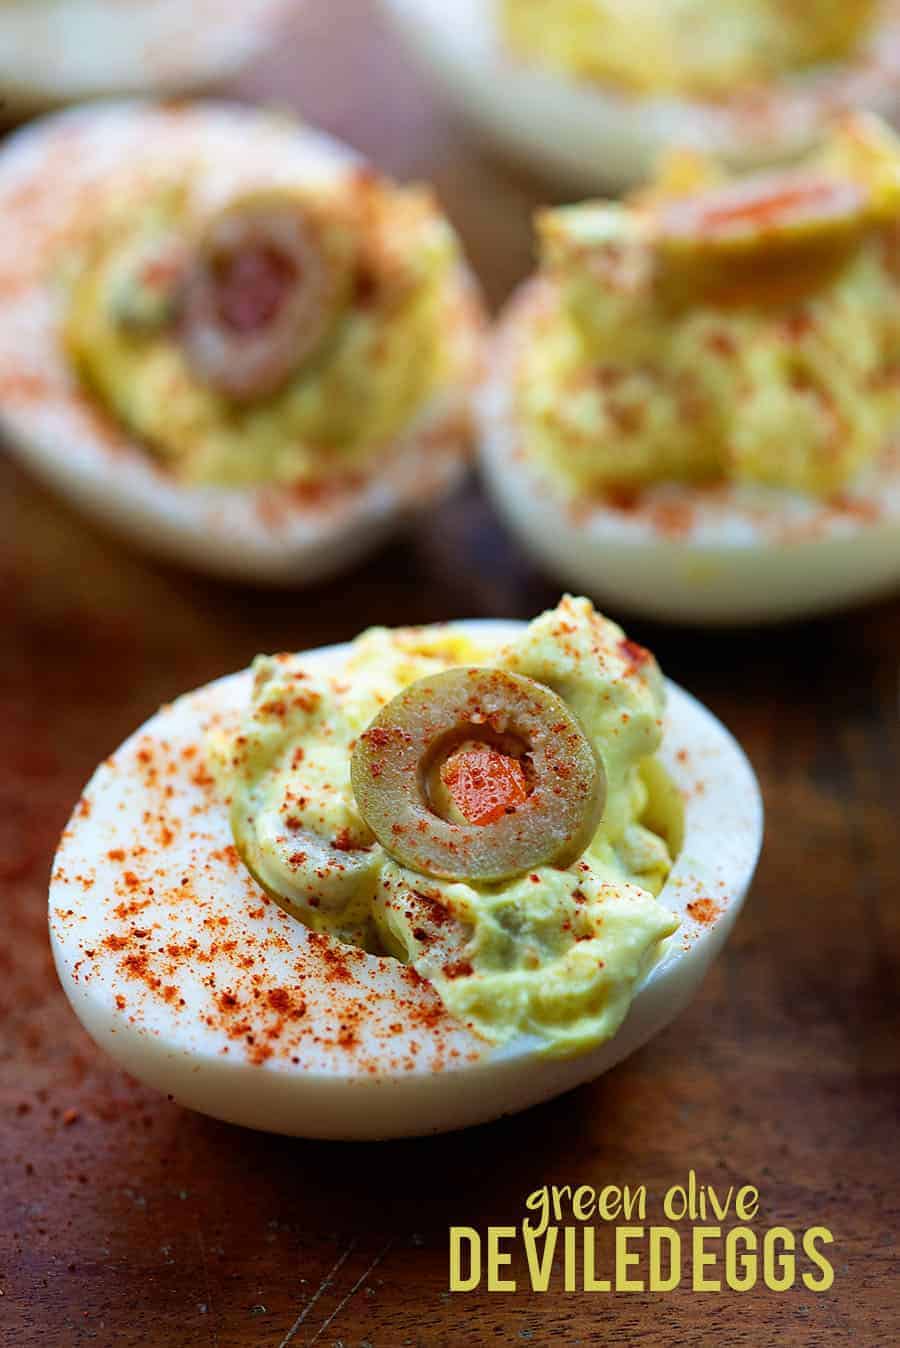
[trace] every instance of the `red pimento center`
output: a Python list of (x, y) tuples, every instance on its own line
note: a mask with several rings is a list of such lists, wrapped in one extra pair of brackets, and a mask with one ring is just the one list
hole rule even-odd
[(242, 249), (221, 262), (217, 268), (217, 299), (220, 317), (227, 327), (240, 334), (254, 332), (266, 327), (273, 321), (297, 280), (296, 269), (291, 259), (272, 247), (261, 246)]
[(475, 825), (491, 824), (523, 803), (529, 797), (525, 772), (519, 760), (503, 753), (487, 744), (460, 749), (450, 756), (440, 769), (440, 776), (456, 807), (468, 823)]

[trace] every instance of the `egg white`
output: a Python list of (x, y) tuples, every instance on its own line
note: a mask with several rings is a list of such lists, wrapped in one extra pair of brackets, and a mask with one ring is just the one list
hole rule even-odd
[(712, 491), (680, 483), (655, 484), (640, 495), (638, 506), (625, 512), (572, 494), (524, 451), (513, 399), (515, 363), (541, 302), (540, 282), (521, 287), (500, 322), (487, 378), (479, 400), (481, 467), (496, 509), (526, 551), (563, 583), (618, 610), (674, 621), (720, 624), (775, 622), (820, 613), (890, 593), (900, 585), (900, 447), (888, 445), (881, 459), (851, 485), (841, 509), (808, 496), (763, 485), (729, 484)]
[[(721, 724), (689, 695), (671, 683), (662, 761), (685, 799), (685, 841), (659, 900), (682, 924), (636, 993), (630, 1012), (615, 1037), (583, 1056), (563, 1060), (541, 1057), (539, 1040), (525, 1036), (496, 1049), (443, 1014), (431, 985), (410, 979), (398, 961), (354, 951), (351, 982), (334, 979), (333, 953), (346, 949), (329, 937), (316, 937), (267, 898), (232, 855), (227, 806), (207, 779), (198, 749), (204, 727), (236, 717), (250, 696), (251, 674), (246, 671), (217, 681), (163, 708), (98, 768), (69, 822), (54, 863), (49, 902), (52, 949), (62, 986), (84, 1027), (128, 1072), (191, 1108), (234, 1123), (304, 1137), (374, 1139), (425, 1134), (468, 1126), (528, 1107), (594, 1078), (645, 1043), (684, 1008), (731, 930), (753, 875), (761, 843), (762, 809), (756, 778), (742, 751)], [(300, 977), (307, 1013), (272, 1036), (271, 990), (297, 984)], [(481, 637), (509, 640), (522, 624), (478, 622), (457, 625)], [(348, 647), (330, 647), (307, 654), (318, 667), (340, 668)], [(149, 952), (143, 978), (130, 977), (123, 963), (135, 949)], [(192, 962), (165, 954), (193, 937), (200, 941)], [(709, 912), (694, 918), (687, 906), (701, 898), (712, 900)], [(221, 998), (230, 992), (238, 1005), (223, 1015)]]
[(218, 575), (280, 585), (309, 583), (350, 565), (454, 487), (465, 472), (470, 441), (469, 402), (480, 359), (481, 319), (476, 283), (462, 266), (449, 299), (446, 331), (471, 379), (433, 397), (394, 444), (383, 447), (358, 485), (311, 502), (278, 485), (240, 488), (180, 485), (85, 393), (68, 361), (60, 336), (63, 300), (58, 273), (65, 260), (67, 232), (76, 227), (97, 183), (134, 165), (203, 166), (202, 191), (212, 205), (241, 192), (272, 185), (331, 180), (358, 169), (362, 161), (345, 146), (318, 132), (249, 108), (215, 102), (172, 107), (119, 101), (66, 111), (18, 131), (0, 152), (0, 292), (4, 301), (0, 330), (0, 435), (13, 454), (81, 511), (115, 533), (157, 555)]
[(212, 87), (236, 75), (270, 44), (294, 0), (243, 0), (238, 4), (223, 5), (220, 0), (101, 0), (8, 0), (0, 6), (0, 118), (7, 120), (63, 103), (116, 94), (168, 95)]
[(605, 191), (635, 185), (651, 176), (660, 152), (673, 144), (714, 154), (737, 168), (751, 168), (796, 156), (815, 142), (826, 114), (838, 107), (866, 107), (889, 118), (900, 110), (900, 5), (891, 0), (869, 46), (854, 63), (822, 69), (773, 86), (764, 102), (718, 103), (673, 96), (635, 96), (524, 63), (506, 49), (491, 0), (381, 0), (412, 48), (440, 79), (459, 111), (501, 148), (577, 191)]

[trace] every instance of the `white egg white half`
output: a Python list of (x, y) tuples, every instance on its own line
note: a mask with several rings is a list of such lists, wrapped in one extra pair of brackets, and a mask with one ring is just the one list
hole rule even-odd
[(0, 119), (7, 120), (63, 103), (116, 94), (168, 95), (212, 87), (237, 74), (273, 41), (282, 20), (296, 0), (245, 0), (224, 6), (220, 0), (6, 0), (0, 7)]
[(202, 169), (201, 190), (213, 206), (237, 194), (273, 185), (332, 180), (358, 170), (362, 161), (346, 147), (324, 135), (268, 113), (221, 103), (164, 106), (120, 101), (62, 112), (15, 133), (0, 154), (0, 289), (4, 315), (0, 328), (0, 437), (13, 454), (75, 506), (107, 529), (159, 556), (218, 575), (278, 585), (297, 585), (317, 580), (355, 562), (454, 487), (465, 472), (470, 449), (470, 394), (480, 367), (481, 317), (475, 282), (462, 266), (448, 301), (447, 336), (456, 345), (458, 366), (472, 376), (432, 398), (401, 436), (374, 456), (371, 468), (356, 484), (309, 498), (275, 484), (249, 488), (181, 485), (83, 391), (60, 341), (64, 294), (58, 280), (69, 233), (77, 230), (98, 183), (133, 166)]
[(568, 490), (528, 454), (514, 404), (514, 370), (542, 300), (539, 283), (527, 283), (514, 297), (500, 321), (486, 381), (479, 398), (481, 463), (484, 478), (501, 517), (530, 556), (566, 585), (590, 595), (613, 609), (674, 621), (716, 624), (761, 623), (813, 615), (891, 593), (900, 586), (900, 447), (895, 444), (834, 503), (764, 485), (728, 484), (711, 488), (679, 483), (658, 483), (642, 492), (634, 506), (620, 509)]
[[(685, 840), (659, 901), (682, 921), (641, 986), (623, 1025), (612, 1039), (582, 1056), (561, 1060), (541, 1056), (539, 1041), (524, 1036), (501, 1047), (491, 1046), (446, 1014), (432, 986), (394, 959), (372, 956), (310, 931), (265, 897), (234, 854), (226, 805), (208, 774), (203, 757), (204, 728), (232, 723), (250, 696), (251, 674), (246, 670), (187, 695), (157, 713), (97, 770), (73, 814), (54, 862), (49, 902), (51, 941), (59, 977), (75, 1012), (95, 1041), (136, 1077), (191, 1108), (234, 1123), (304, 1137), (378, 1139), (458, 1129), (522, 1109), (594, 1078), (646, 1042), (684, 1008), (731, 930), (753, 875), (762, 837), (762, 807), (755, 776), (741, 750), (721, 724), (688, 694), (671, 683), (662, 761), (684, 797)], [(321, 667), (341, 668), (346, 646), (313, 651), (307, 658)], [(521, 624), (477, 623), (459, 625), (505, 641)]]
[(502, 149), (577, 191), (603, 191), (635, 185), (650, 177), (661, 151), (673, 144), (716, 154), (737, 168), (758, 166), (795, 156), (816, 140), (825, 115), (839, 107), (866, 107), (889, 118), (900, 109), (900, 4), (888, 3), (885, 20), (859, 59), (852, 65), (830, 67), (781, 83), (742, 101), (716, 102), (669, 96), (635, 96), (524, 63), (505, 48), (492, 0), (381, 0), (411, 46), (440, 79), (459, 111)]

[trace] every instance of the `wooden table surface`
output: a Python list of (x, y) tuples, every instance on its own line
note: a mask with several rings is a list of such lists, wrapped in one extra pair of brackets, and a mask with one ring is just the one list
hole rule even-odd
[[(0, 944), (0, 1338), (4, 1345), (152, 1345), (160, 1348), (494, 1343), (827, 1344), (885, 1345), (900, 1340), (897, 1293), (898, 951), (900, 947), (897, 680), (900, 657), (900, 602), (780, 630), (715, 634), (630, 622), (631, 634), (654, 647), (665, 670), (704, 700), (742, 740), (763, 783), (768, 837), (755, 888), (732, 940), (691, 1007), (649, 1046), (596, 1083), (518, 1117), (449, 1137), (378, 1145), (320, 1144), (259, 1135), (186, 1112), (126, 1078), (82, 1033), (57, 986), (46, 941), (46, 883), (52, 851), (71, 806), (94, 765), (163, 700), (245, 663), (260, 649), (303, 648), (352, 636), (361, 626), (467, 616), (529, 616), (555, 601), (555, 589), (525, 563), (472, 487), (405, 544), (393, 546), (356, 573), (311, 593), (276, 595), (220, 585), (145, 562), (105, 540), (5, 463), (0, 464), (0, 697), (4, 765), (0, 783), (0, 871), (7, 938)], [(620, 1294), (531, 1293), (448, 1293), (448, 1226), (519, 1223), (526, 1194), (543, 1184), (641, 1183), (656, 1196), (691, 1170), (717, 1186), (753, 1182), (761, 1191), (759, 1227), (831, 1228), (836, 1279), (830, 1291)], [(433, 177), (495, 304), (529, 265), (529, 214), (538, 189), (490, 163), (448, 117), (364, 0), (320, 0), (299, 23), (294, 40), (244, 82), (242, 92), (292, 104), (401, 174)]]

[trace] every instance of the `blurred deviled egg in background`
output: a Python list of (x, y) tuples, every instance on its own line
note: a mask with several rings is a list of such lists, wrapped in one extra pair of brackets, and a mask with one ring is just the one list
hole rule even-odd
[(86, 513), (153, 552), (214, 573), (276, 583), (311, 581), (353, 561), (457, 483), (466, 465), (471, 441), (470, 393), (480, 369), (482, 320), (478, 296), (451, 229), (426, 189), (397, 187), (324, 135), (266, 113), (218, 103), (170, 107), (118, 102), (62, 113), (15, 134), (0, 157), (0, 281), (5, 305), (0, 340), (0, 430), (16, 455)]
[(527, 549), (563, 580), (627, 610), (687, 621), (759, 621), (814, 613), (893, 590), (900, 582), (900, 400), (900, 144), (876, 118), (847, 116), (834, 126), (826, 144), (792, 169), (729, 178), (717, 163), (690, 153), (672, 156), (656, 184), (623, 205), (603, 201), (543, 212), (538, 218), (541, 258), (539, 274), (514, 297), (500, 324), (483, 401), (483, 467), (499, 509)]
[(237, 4), (223, 5), (217, 0), (0, 0), (0, 119), (9, 121), (63, 103), (116, 94), (170, 95), (209, 89), (232, 77), (273, 44), (288, 13), (298, 0), (242, 0)]
[(577, 189), (608, 190), (637, 183), (651, 173), (661, 150), (674, 143), (717, 154), (735, 166), (761, 166), (801, 153), (817, 140), (824, 117), (838, 108), (863, 107), (891, 116), (900, 106), (900, 4), (895, 0), (815, 0), (800, 6), (764, 0), (514, 0), (383, 0), (414, 48), (443, 81), (451, 97), (470, 120), (506, 150)]

